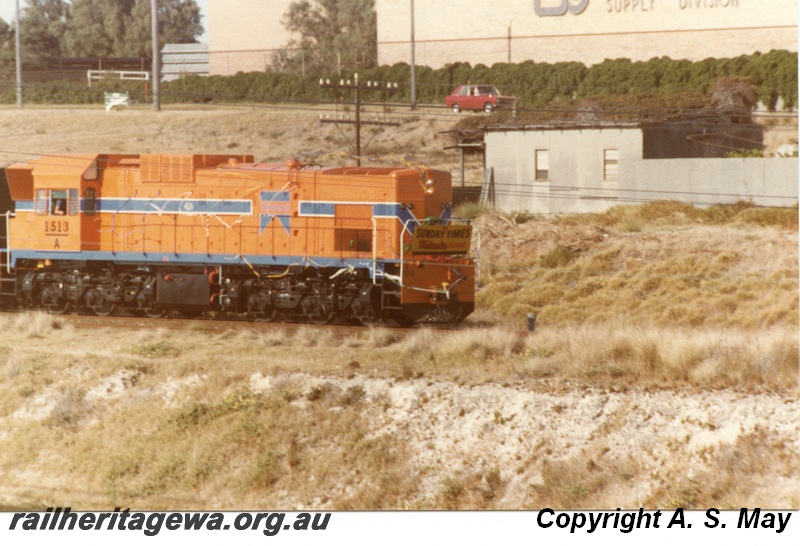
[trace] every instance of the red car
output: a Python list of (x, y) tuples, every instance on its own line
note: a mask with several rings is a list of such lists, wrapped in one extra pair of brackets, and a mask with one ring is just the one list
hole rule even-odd
[(468, 84), (459, 86), (456, 90), (445, 98), (445, 105), (456, 113), (462, 110), (482, 110), (489, 114), (497, 108), (508, 107), (512, 106), (517, 102), (517, 98), (512, 96), (504, 96), (500, 94), (496, 87), (488, 85), (476, 85)]

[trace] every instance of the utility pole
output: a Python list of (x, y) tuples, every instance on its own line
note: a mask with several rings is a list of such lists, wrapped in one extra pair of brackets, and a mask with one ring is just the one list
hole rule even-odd
[(20, 109), (23, 105), (22, 84), (22, 72), (21, 49), (21, 32), (20, 13), (19, 0), (16, 0), (16, 11), (15, 34), (16, 62), (16, 78), (17, 88), (16, 92), (17, 98), (17, 105)]
[(340, 80), (339, 84), (332, 83), (328, 80), (320, 79), (320, 86), (324, 89), (354, 90), (355, 120), (349, 120), (321, 119), (321, 123), (351, 124), (355, 125), (355, 139), (356, 165), (361, 167), (361, 142), (360, 131), (362, 125), (389, 126), (397, 126), (400, 124), (395, 122), (362, 121), (360, 113), (361, 109), (361, 94), (362, 90), (371, 91), (380, 91), (391, 94), (397, 91), (397, 84), (388, 83), (386, 87), (382, 87), (376, 82), (368, 81), (366, 87), (358, 83), (358, 74), (354, 75), (354, 85), (349, 81)]
[(157, 0), (151, 0), (151, 22), (152, 44), (152, 67), (153, 89), (153, 107), (155, 111), (160, 111), (160, 52), (158, 34), (158, 25)]
[(415, 61), (415, 32), (414, 9), (414, 0), (410, 0), (410, 5), (411, 11), (410, 15), (411, 27), (410, 44), (411, 48), (410, 53), (410, 74), (411, 96), (410, 109), (415, 111), (416, 105), (416, 94)]
[(508, 31), (508, 59), (507, 61), (510, 65), (511, 61), (511, 57), (512, 37), (512, 22), (509, 22)]

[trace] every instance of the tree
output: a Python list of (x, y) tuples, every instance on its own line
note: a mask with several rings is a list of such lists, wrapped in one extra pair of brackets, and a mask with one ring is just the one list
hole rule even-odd
[[(167, 43), (196, 43), (199, 35), (203, 33), (203, 28), (200, 22), (201, 18), (199, 7), (194, 0), (175, 0), (169, 1), (159, 0), (158, 7), (159, 43), (163, 45)], [(130, 44), (130, 56), (152, 56), (151, 15), (151, 0), (135, 0), (131, 15), (128, 36)]]
[(21, 41), (23, 56), (23, 66), (28, 69), (45, 67), (50, 59), (62, 56), (61, 42), (67, 27), (69, 8), (68, 4), (62, 0), (28, 0), (28, 6), (24, 9), (20, 18), (21, 32)]
[(306, 69), (317, 72), (331, 72), (340, 67), (347, 70), (375, 67), (377, 63), (377, 23), (373, 0), (301, 0), (290, 4), (288, 12), (283, 16), (282, 23), (286, 29), (300, 36), (292, 40), (274, 56), (273, 65), (280, 70), (299, 72), (301, 62), (305, 64)]
[(96, 56), (101, 57), (116, 57), (125, 56), (126, 42), (126, 31), (128, 27), (130, 12), (133, 6), (133, 0), (74, 0), (72, 4), (70, 22), (65, 38), (65, 48), (68, 55), (78, 57)]
[[(72, 4), (70, 23), (67, 31), (65, 49), (71, 56), (97, 56), (120, 57), (152, 56), (151, 19), (151, 0), (74, 0)], [(194, 43), (203, 30), (200, 20), (200, 9), (194, 0), (158, 0), (159, 43)]]
[(4, 20), (0, 18), (0, 72), (9, 72), (13, 71), (15, 64), (15, 33), (13, 28)]

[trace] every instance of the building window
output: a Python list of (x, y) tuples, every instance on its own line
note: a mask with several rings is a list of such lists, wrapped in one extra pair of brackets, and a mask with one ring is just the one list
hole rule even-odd
[(605, 149), (603, 159), (603, 180), (610, 181), (618, 180), (618, 171), (619, 149)]
[(535, 181), (545, 181), (549, 180), (549, 150), (535, 150)]

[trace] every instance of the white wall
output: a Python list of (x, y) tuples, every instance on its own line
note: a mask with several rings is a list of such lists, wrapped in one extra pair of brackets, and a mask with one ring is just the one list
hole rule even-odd
[[(610, 129), (579, 129), (490, 132), (485, 135), (486, 149), (486, 168), (494, 171), (496, 207), (503, 210), (540, 213), (599, 212), (619, 204), (631, 204), (661, 200), (675, 200), (701, 205), (749, 200), (759, 205), (792, 206), (798, 201), (798, 158), (642, 159), (642, 137), (640, 129), (629, 127)], [(618, 180), (603, 181), (603, 149), (614, 148), (619, 149)], [(535, 149), (548, 149), (550, 154), (550, 176), (547, 182), (535, 182)]]
[[(798, 5), (796, 0), (551, 0), (523, 0), (478, 3), (459, 0), (416, 0), (415, 5), (415, 59), (417, 64), (438, 68), (449, 62), (464, 61), (489, 65), (499, 62), (533, 60), (539, 62), (580, 61), (588, 65), (601, 62), (606, 58), (626, 58), (644, 60), (665, 55), (677, 59), (701, 60), (708, 57), (726, 58), (774, 49), (797, 50)], [(409, 1), (376, 0), (379, 64), (410, 63), (411, 10)], [(559, 6), (572, 8), (559, 16)]]
[[(667, 159), (635, 161), (626, 166), (625, 180), (621, 183), (627, 194), (637, 198), (651, 199), (651, 195), (661, 199), (671, 199), (699, 204), (732, 203), (743, 199), (763, 206), (792, 206), (798, 202), (798, 158), (714, 158), (710, 159)], [(650, 194), (654, 189), (658, 193)]]
[(292, 0), (208, 0), (208, 16), (205, 22), (208, 36), (210, 73), (217, 75), (232, 75), (238, 72), (263, 71), (271, 65), (273, 52), (286, 44), (292, 36), (284, 27), (281, 22), (283, 14), (287, 12)]
[[(596, 201), (591, 197), (618, 196), (619, 181), (603, 181), (603, 153), (606, 148), (619, 150), (620, 172), (627, 162), (640, 160), (642, 156), (642, 131), (634, 127), (616, 127), (618, 128), (546, 129), (521, 131), (489, 132), (485, 134), (486, 152), (486, 167), (494, 170), (496, 204), (499, 209), (526, 211), (541, 213), (558, 212), (585, 212), (607, 208), (603, 202)], [(535, 182), (535, 152), (538, 148), (549, 150), (550, 162), (549, 177), (546, 182)]]

